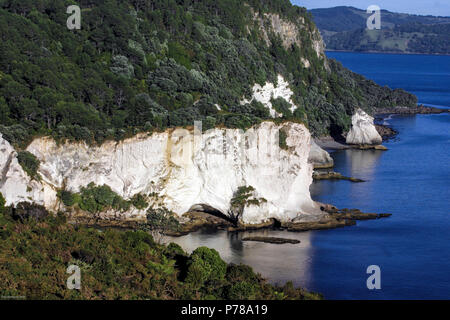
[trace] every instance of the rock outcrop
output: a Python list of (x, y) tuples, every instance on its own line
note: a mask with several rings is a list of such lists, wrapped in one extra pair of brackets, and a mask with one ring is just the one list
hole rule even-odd
[[(100, 146), (89, 146), (84, 143), (69, 143), (57, 144), (52, 138), (37, 138), (26, 148), (40, 160), (39, 174), (42, 181), (31, 181), (17, 162), (14, 150), (5, 140), (1, 139), (2, 181), (0, 190), (10, 205), (25, 201), (38, 203), (53, 211), (65, 208), (56, 196), (57, 189), (76, 192), (93, 182), (97, 185), (108, 185), (115, 192), (127, 200), (139, 193), (147, 197), (150, 205), (164, 206), (179, 215), (204, 205), (215, 209), (226, 215), (230, 215), (230, 202), (240, 186), (253, 186), (255, 198), (265, 200), (258, 203), (247, 203), (239, 219), (243, 224), (257, 224), (272, 218), (282, 221), (289, 221), (303, 214), (321, 214), (318, 205), (310, 198), (309, 187), (312, 181), (312, 166), (308, 161), (311, 135), (304, 125), (295, 123), (276, 124), (271, 122), (264, 122), (244, 132), (237, 129), (213, 129), (201, 134), (201, 130), (174, 129), (150, 135), (144, 134), (119, 142), (109, 141)], [(287, 150), (279, 148), (278, 135), (281, 128), (287, 135), (286, 140)], [(138, 213), (145, 216), (145, 209)]]
[(346, 139), (346, 144), (357, 145), (378, 145), (382, 143), (382, 139), (380, 135), (376, 129), (374, 123), (374, 118), (370, 116), (361, 109), (357, 109), (355, 113), (352, 117), (352, 125), (351, 129), (348, 133)]
[(290, 105), (291, 112), (294, 112), (297, 108), (292, 99), (293, 93), (289, 86), (289, 83), (280, 75), (278, 75), (277, 81), (276, 85), (270, 82), (268, 82), (263, 86), (256, 84), (252, 87), (253, 92), (253, 96), (250, 100), (244, 99), (241, 102), (241, 104), (249, 103), (255, 100), (265, 105), (269, 109), (270, 113), (273, 118), (279, 117), (283, 116), (274, 109), (271, 101), (273, 97), (273, 99), (280, 98), (280, 97), (287, 101)]
[[(300, 33), (306, 31), (310, 33), (310, 43), (318, 58), (323, 59), (326, 70), (329, 70), (329, 66), (325, 54), (325, 45), (319, 31), (316, 27), (307, 24), (304, 17), (299, 17), (295, 24), (287, 19), (283, 19), (279, 14), (271, 13), (263, 13), (265, 14), (254, 13), (254, 19), (258, 24), (263, 38), (267, 45), (267, 46), (271, 46), (269, 34), (273, 33), (278, 36), (281, 40), (285, 49), (289, 50), (294, 43), (301, 48), (307, 45), (301, 41)], [(302, 62), (306, 69), (310, 67), (310, 61), (303, 57)]]
[(32, 202), (41, 205), (53, 203), (56, 201), (56, 192), (49, 186), (38, 181), (31, 179), (23, 169), (19, 163), (17, 157), (17, 153), (7, 140), (5, 140), (0, 133), (0, 170), (1, 174), (0, 187), (0, 191), (6, 201), (6, 205), (16, 205), (21, 202)]
[(309, 156), (308, 161), (313, 164), (314, 168), (317, 169), (330, 168), (334, 166), (334, 161), (332, 157), (331, 157), (329, 153), (316, 144), (314, 140), (311, 140), (311, 147)]

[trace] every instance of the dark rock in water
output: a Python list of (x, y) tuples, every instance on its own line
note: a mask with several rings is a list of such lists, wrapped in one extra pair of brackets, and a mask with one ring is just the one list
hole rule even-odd
[(288, 231), (297, 232), (316, 230), (322, 230), (331, 229), (348, 226), (356, 225), (356, 222), (353, 220), (342, 219), (342, 220), (329, 216), (318, 221), (306, 222), (293, 222), (283, 223), (283, 227), (287, 229)]
[(297, 222), (293, 222), (283, 223), (281, 226), (289, 231), (297, 232), (315, 230), (323, 230), (356, 225), (356, 220), (369, 220), (390, 217), (392, 214), (384, 213), (380, 214), (374, 213), (364, 213), (357, 209), (336, 209), (334, 206), (326, 205), (321, 206), (322, 211), (329, 213), (317, 221)]
[(300, 243), (300, 241), (295, 239), (280, 238), (276, 237), (270, 237), (257, 236), (253, 237), (248, 237), (242, 238), (242, 241), (253, 241), (269, 243), (276, 244), (283, 244), (287, 243), (296, 244)]
[(331, 216), (337, 219), (359, 220), (369, 220), (383, 218), (392, 216), (390, 215), (392, 214), (384, 213), (379, 214), (375, 213), (364, 213), (362, 212), (358, 209), (349, 209), (345, 208), (345, 209), (338, 210), (337, 212), (330, 212)]
[(399, 133), (395, 130), (387, 126), (379, 124), (376, 124), (375, 126), (378, 132), (381, 136), (383, 140), (384, 141), (385, 141), (394, 137)]
[(344, 176), (340, 173), (332, 171), (322, 171), (318, 170), (313, 172), (313, 179), (316, 180), (347, 180), (353, 182), (365, 182), (364, 180), (351, 177), (348, 177)]
[(350, 148), (362, 150), (371, 150), (371, 149), (375, 150), (379, 150), (384, 151), (388, 150), (385, 146), (381, 145), (375, 145), (364, 144), (360, 145), (350, 145), (349, 144)]

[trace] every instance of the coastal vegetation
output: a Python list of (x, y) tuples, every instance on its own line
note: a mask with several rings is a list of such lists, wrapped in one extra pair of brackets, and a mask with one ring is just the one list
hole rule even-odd
[(258, 206), (262, 202), (267, 202), (267, 200), (263, 198), (259, 198), (255, 197), (254, 193), (255, 189), (251, 186), (242, 186), (238, 188), (230, 202), (230, 209), (227, 215), (234, 221), (237, 223), (243, 212), (245, 207), (249, 205), (254, 205)]
[[(189, 255), (176, 244), (163, 245), (155, 242), (149, 233), (142, 231), (128, 231), (111, 229), (99, 230), (83, 226), (67, 224), (65, 215), (22, 216), (20, 220), (14, 213), (14, 208), (4, 206), (4, 197), (0, 193), (0, 280), (2, 284), (0, 288), (0, 296), (22, 296), (28, 299), (318, 299), (322, 296), (294, 288), (290, 282), (282, 287), (273, 286), (267, 283), (248, 266), (228, 264), (223, 261), (215, 250), (204, 247), (199, 248)], [(68, 265), (77, 265), (81, 270), (81, 290), (70, 290), (65, 286), (68, 276), (66, 272)]]
[(23, 169), (31, 178), (39, 180), (40, 178), (38, 173), (37, 172), (40, 162), (33, 154), (27, 151), (19, 151), (17, 157), (17, 159), (19, 163), (22, 167)]
[[(288, 82), (293, 94), (291, 98), (298, 108), (294, 110), (285, 98), (270, 99), (274, 109), (281, 115), (278, 121), (303, 122), (314, 135), (339, 134), (348, 130), (356, 106), (372, 113), (379, 108), (414, 107), (418, 99), (404, 91), (382, 87), (346, 69), (335, 60), (327, 60), (321, 49), (322, 41), (307, 9), (294, 6), (287, 0), (216, 0), (212, 1), (138, 0), (79, 0), (46, 0), (32, 1), (0, 0), (0, 134), (18, 150), (18, 161), (28, 176), (38, 180), (39, 160), (24, 148), (35, 137), (50, 136), (59, 142), (65, 139), (99, 144), (110, 139), (120, 140), (144, 132), (162, 131), (168, 128), (190, 126), (197, 120), (203, 120), (203, 129), (222, 127), (245, 129), (271, 118), (268, 107), (252, 98), (254, 85), (277, 84), (279, 74)], [(23, 296), (29, 299), (315, 299), (321, 296), (294, 288), (291, 282), (282, 287), (270, 285), (249, 267), (226, 264), (215, 250), (202, 247), (189, 254), (175, 244), (163, 245), (159, 236), (168, 232), (181, 233), (179, 222), (166, 207), (149, 207), (149, 198), (157, 195), (138, 194), (126, 200), (108, 186), (92, 183), (74, 192), (62, 188), (57, 194), (69, 213), (84, 215), (92, 221), (111, 209), (118, 216), (131, 209), (146, 210), (146, 221), (138, 224), (136, 230), (96, 229), (69, 221), (64, 213), (51, 214), (42, 206), (25, 202), (16, 203), (14, 207), (6, 207), (5, 199), (0, 194), (0, 296)], [(236, 228), (245, 206), (257, 206), (267, 200), (258, 197), (253, 186), (241, 186), (234, 195), (228, 215)], [(291, 223), (286, 229), (297, 231), (328, 228), (351, 224), (339, 216), (319, 225)], [(82, 30), (68, 30), (66, 8), (77, 3), (82, 9)], [(81, 267), (82, 285), (81, 290), (67, 290), (67, 268), (70, 264)], [(279, 20), (293, 31), (284, 33), (276, 30), (270, 19)], [(287, 134), (280, 130), (280, 148), (287, 149)], [(28, 195), (37, 190), (28, 186), (27, 201), (36, 199)], [(352, 213), (345, 213), (345, 217), (354, 218)], [(226, 223), (214, 221), (217, 226)]]
[[(207, 127), (223, 126), (235, 128), (245, 128), (270, 118), (267, 108), (257, 103), (241, 105), (243, 97), (249, 98), (254, 84), (276, 83), (279, 73), (289, 82), (294, 94), (292, 98), (298, 108), (294, 113), (286, 109), (286, 103), (280, 100), (274, 104), (284, 118), (305, 122), (316, 136), (338, 130), (345, 130), (350, 124), (349, 117), (356, 105), (370, 112), (381, 104), (413, 106), (417, 103), (415, 97), (401, 90), (393, 91), (354, 75), (335, 62), (329, 62), (314, 49), (320, 40), (310, 14), (305, 9), (292, 5), (288, 0), (262, 1), (251, 0), (244, 3), (237, 0), (197, 1), (117, 1), (79, 1), (51, 0), (31, 1), (0, 0), (0, 131), (7, 140), (18, 146), (24, 146), (35, 136), (50, 135), (58, 139), (69, 139), (100, 143), (108, 139), (122, 139), (142, 131), (163, 130), (168, 127), (192, 125), (194, 120), (202, 120)], [(287, 46), (281, 36), (255, 18), (275, 15), (294, 26), (298, 33), (291, 45)], [(82, 8), (82, 30), (69, 31), (66, 26), (66, 6), (76, 3)]]
[(109, 209), (113, 209), (121, 211), (127, 211), (132, 205), (141, 208), (142, 202), (146, 202), (137, 195), (132, 199), (127, 201), (117, 194), (107, 185), (98, 186), (91, 182), (88, 186), (82, 187), (79, 193), (74, 193), (64, 190), (60, 191), (58, 195), (62, 202), (69, 207), (76, 205), (83, 210), (94, 214), (95, 213), (102, 212)]

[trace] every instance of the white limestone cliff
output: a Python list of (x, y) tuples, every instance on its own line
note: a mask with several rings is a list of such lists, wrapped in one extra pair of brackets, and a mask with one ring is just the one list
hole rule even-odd
[(326, 168), (330, 168), (334, 166), (334, 161), (330, 154), (319, 146), (317, 145), (313, 139), (311, 139), (311, 149), (309, 155), (308, 161), (313, 164), (313, 165), (315, 169)]
[(0, 183), (0, 192), (4, 197), (6, 201), (6, 205), (15, 205), (20, 202), (33, 202), (41, 205), (53, 203), (56, 201), (56, 193), (49, 186), (30, 178), (18, 162), (17, 153), (7, 140), (5, 140), (0, 133), (0, 170), (1, 174)]
[(282, 98), (286, 100), (290, 105), (291, 112), (294, 112), (297, 108), (292, 99), (293, 91), (289, 87), (289, 83), (280, 75), (278, 75), (277, 81), (276, 85), (270, 82), (268, 82), (263, 86), (256, 84), (252, 87), (253, 93), (251, 100), (243, 99), (240, 104), (252, 103), (253, 99), (265, 105), (270, 111), (271, 116), (274, 118), (283, 116), (275, 110), (271, 102), (271, 99)]
[[(56, 196), (56, 190), (66, 189), (75, 193), (92, 182), (98, 185), (107, 185), (126, 200), (139, 193), (146, 196), (156, 192), (159, 196), (157, 201), (149, 196), (149, 201), (154, 204), (163, 205), (180, 216), (196, 205), (208, 205), (227, 215), (230, 209), (230, 200), (240, 186), (253, 186), (255, 197), (267, 199), (258, 205), (247, 205), (240, 219), (245, 224), (259, 223), (271, 218), (288, 221), (302, 215), (321, 215), (318, 206), (310, 197), (309, 188), (312, 181), (312, 166), (308, 161), (311, 136), (304, 125), (293, 123), (275, 124), (271, 122), (265, 122), (244, 132), (237, 129), (213, 129), (201, 134), (197, 131), (184, 129), (168, 130), (150, 135), (142, 134), (120, 142), (109, 141), (99, 146), (89, 146), (84, 143), (71, 143), (57, 144), (52, 138), (37, 138), (26, 148), (40, 160), (39, 172), (42, 181), (31, 181), (18, 163), (13, 148), (0, 137), (0, 156), (2, 175), (0, 190), (10, 206), (23, 201), (35, 202), (55, 211), (63, 206)], [(281, 126), (287, 134), (287, 150), (279, 148), (278, 135)], [(145, 217), (145, 209), (132, 212)]]
[(355, 113), (352, 117), (352, 125), (351, 129), (348, 133), (346, 139), (346, 144), (361, 145), (378, 145), (382, 143), (382, 138), (375, 128), (374, 123), (374, 118), (370, 116), (361, 109), (357, 109)]

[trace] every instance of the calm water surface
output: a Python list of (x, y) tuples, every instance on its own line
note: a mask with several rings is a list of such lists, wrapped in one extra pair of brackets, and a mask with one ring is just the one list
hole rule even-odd
[(428, 105), (432, 105), (450, 107), (450, 56), (426, 55), (379, 54), (363, 53), (333, 52), (327, 52), (328, 57), (338, 60), (346, 67), (357, 73), (361, 74), (381, 85), (386, 85), (393, 89), (398, 88), (402, 88), (407, 91), (415, 94), (418, 98), (419, 102)]
[[(335, 170), (343, 174), (367, 180), (363, 183), (353, 183), (346, 181), (320, 181), (312, 184), (311, 193), (314, 200), (333, 204), (341, 208), (358, 208), (366, 212), (388, 212), (394, 214), (390, 218), (371, 221), (362, 221), (356, 226), (330, 230), (295, 233), (284, 231), (258, 231), (251, 234), (289, 237), (299, 239), (302, 243), (277, 245), (253, 242), (241, 242), (241, 238), (249, 233), (236, 233), (200, 231), (180, 238), (171, 239), (189, 251), (203, 245), (217, 249), (226, 261), (250, 265), (273, 283), (282, 283), (291, 280), (296, 284), (321, 293), (328, 299), (450, 299), (450, 212), (449, 208), (450, 154), (450, 115), (437, 115), (397, 116), (390, 117), (384, 120), (400, 132), (397, 138), (384, 144), (390, 149), (386, 152), (350, 150), (334, 152)], [(353, 71), (362, 73), (383, 85), (402, 87), (417, 94), (422, 103), (444, 106), (450, 106), (450, 57), (386, 55), (342, 53), (328, 53), (340, 60)], [(378, 265), (381, 269), (381, 290), (368, 290), (366, 286), (366, 268), (370, 265)], [(415, 64), (411, 69), (411, 58)]]

